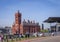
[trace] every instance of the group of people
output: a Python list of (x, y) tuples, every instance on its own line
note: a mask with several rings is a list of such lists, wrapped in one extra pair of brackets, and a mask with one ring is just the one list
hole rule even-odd
[(55, 35), (53, 31), (51, 34), (53, 37)]

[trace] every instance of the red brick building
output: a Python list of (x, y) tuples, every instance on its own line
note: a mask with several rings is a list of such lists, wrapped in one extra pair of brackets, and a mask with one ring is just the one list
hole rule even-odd
[(21, 19), (21, 15), (22, 16), (20, 12), (19, 14), (19, 10), (16, 14), (15, 12), (15, 22), (12, 26), (12, 33), (15, 34), (24, 34), (29, 33), (29, 34), (37, 32), (40, 32), (40, 27), (39, 23), (36, 23), (29, 20), (27, 21), (24, 20), (22, 23)]

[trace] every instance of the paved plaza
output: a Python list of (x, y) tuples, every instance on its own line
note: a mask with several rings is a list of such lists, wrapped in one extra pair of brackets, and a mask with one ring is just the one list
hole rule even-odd
[(29, 39), (22, 41), (19, 42), (60, 42), (60, 36), (52, 36), (50, 37), (44, 37), (32, 39), (27, 40)]

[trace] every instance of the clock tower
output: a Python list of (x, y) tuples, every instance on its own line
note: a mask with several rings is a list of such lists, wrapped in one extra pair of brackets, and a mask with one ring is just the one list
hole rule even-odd
[(18, 11), (19, 12), (15, 13), (15, 24), (21, 24), (21, 13)]
[(14, 35), (15, 34), (23, 34), (23, 30), (21, 22), (21, 13), (18, 11), (19, 12), (15, 13), (15, 22), (13, 28)]

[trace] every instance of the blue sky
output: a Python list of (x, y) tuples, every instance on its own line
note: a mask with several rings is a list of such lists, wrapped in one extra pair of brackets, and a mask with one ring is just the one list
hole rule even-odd
[[(60, 17), (60, 0), (0, 0), (0, 26), (11, 26), (13, 24), (14, 20), (14, 15), (17, 11), (18, 9), (22, 14), (22, 21), (24, 19), (29, 20), (27, 19), (32, 20), (36, 20), (34, 21), (41, 23), (39, 24), (43, 23), (43, 21), (49, 17)], [(47, 23), (46, 25), (48, 25)]]

